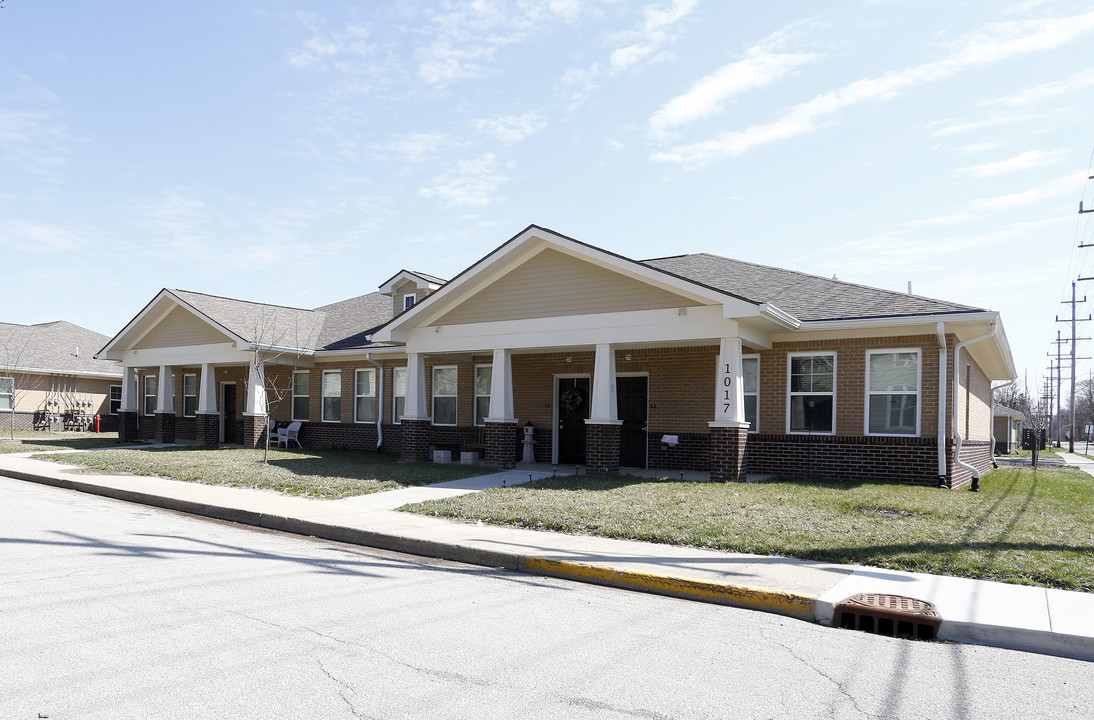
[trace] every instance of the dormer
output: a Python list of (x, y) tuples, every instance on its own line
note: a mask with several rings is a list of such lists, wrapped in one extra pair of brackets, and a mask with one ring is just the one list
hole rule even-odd
[(427, 274), (403, 269), (379, 287), (379, 292), (392, 298), (392, 317), (396, 316), (408, 309), (445, 284), (445, 280)]

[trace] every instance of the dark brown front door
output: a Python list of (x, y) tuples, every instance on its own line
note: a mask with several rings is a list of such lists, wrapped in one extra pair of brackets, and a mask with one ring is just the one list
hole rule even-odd
[(237, 407), (236, 385), (232, 383), (221, 386), (223, 390), (222, 406), (221, 411), (222, 411), (223, 433), (222, 442), (236, 444), (240, 442), (237, 429), (236, 415)]
[(563, 464), (585, 464), (586, 426), (584, 420), (589, 417), (591, 396), (589, 378), (559, 378), (556, 402), (558, 421), (557, 433), (558, 451), (558, 463)]
[(648, 377), (618, 377), (616, 382), (617, 392), (617, 404), (618, 418), (622, 421), (620, 439), (620, 465), (627, 467), (646, 468), (647, 438), (646, 429), (647, 417)]

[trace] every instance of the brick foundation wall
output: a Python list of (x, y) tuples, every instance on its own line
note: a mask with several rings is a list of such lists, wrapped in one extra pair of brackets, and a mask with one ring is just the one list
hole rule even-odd
[[(704, 471), (710, 468), (709, 448), (710, 444), (710, 437), (708, 433), (672, 433), (651, 432), (647, 433), (647, 463), (650, 468), (674, 470), (693, 470)], [(673, 448), (661, 443), (661, 438), (666, 434), (677, 434), (679, 445)]]
[(175, 421), (175, 435), (176, 441), (181, 440), (193, 441), (197, 439), (197, 417), (176, 416)]
[(119, 440), (129, 442), (138, 439), (138, 416), (136, 412), (127, 412), (123, 411), (118, 414), (119, 422)]
[(747, 437), (745, 452), (745, 472), (751, 473), (784, 475), (794, 477), (819, 477), (835, 479), (876, 481), (931, 485), (937, 485), (937, 446), (935, 438), (792, 435), (758, 433)]
[[(302, 424), (299, 438), (302, 445), (309, 448), (341, 448), (357, 450), (376, 450), (378, 433), (376, 424), (322, 423), (307, 422)], [(398, 448), (398, 442), (392, 446), (391, 426), (384, 425), (384, 438), (385, 446)]]
[(621, 425), (615, 424), (586, 423), (586, 466), (589, 473), (617, 473), (619, 469), (619, 460)]
[(423, 462), (428, 460), (429, 433), (432, 426), (428, 420), (410, 420), (404, 418), (401, 423), (401, 462)]
[[(31, 430), (35, 429), (35, 413), (19, 412), (14, 412), (14, 428), (17, 430)], [(9, 411), (0, 412), (0, 437), (3, 431), (9, 430), (12, 426), (12, 415)]]
[[(961, 460), (975, 467), (980, 473), (981, 478), (991, 470), (992, 457), (990, 441), (963, 441), (961, 451)], [(950, 479), (949, 488), (959, 488), (971, 482), (973, 473), (952, 461), (954, 446), (953, 442), (947, 442), (947, 463)]]
[(265, 440), (268, 427), (268, 421), (265, 416), (255, 415), (245, 415), (242, 420), (242, 429), (241, 442), (244, 448), (261, 448), (265, 446)]
[(485, 449), (484, 462), (488, 465), (504, 469), (515, 468), (520, 437), (520, 431), (516, 423), (487, 423), (485, 427)]
[(747, 428), (727, 427), (711, 427), (709, 438), (709, 470), (711, 479), (715, 480), (736, 482), (741, 479), (744, 466)]

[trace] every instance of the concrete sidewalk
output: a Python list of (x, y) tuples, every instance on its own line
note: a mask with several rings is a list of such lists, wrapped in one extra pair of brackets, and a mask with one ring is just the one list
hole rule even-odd
[(209, 486), (150, 477), (114, 474), (11, 455), (0, 455), (0, 475), (261, 527), (402, 552), (772, 612), (831, 626), (836, 603), (858, 593), (893, 594), (932, 602), (942, 617), (938, 638), (1094, 661), (1094, 594), (1074, 592), (764, 556), (474, 524), (391, 511), (391, 507), (446, 493), (463, 493), (528, 479), (528, 470), (505, 473), (337, 501), (307, 500), (264, 491)]

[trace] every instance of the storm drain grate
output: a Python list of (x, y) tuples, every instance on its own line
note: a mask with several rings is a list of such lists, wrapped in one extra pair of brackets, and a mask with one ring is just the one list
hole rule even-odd
[(836, 604), (835, 613), (840, 628), (855, 629), (874, 634), (923, 640), (933, 640), (937, 635), (942, 619), (932, 603), (904, 596), (872, 593), (859, 593)]

